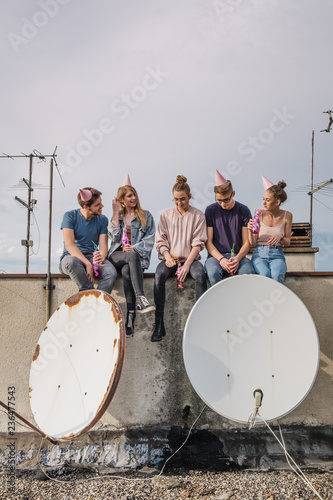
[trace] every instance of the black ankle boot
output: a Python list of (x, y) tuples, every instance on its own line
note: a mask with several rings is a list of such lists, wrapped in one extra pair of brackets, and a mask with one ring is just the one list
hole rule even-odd
[(153, 327), (153, 333), (151, 338), (151, 342), (154, 342), (161, 341), (163, 337), (166, 334), (163, 319), (163, 315), (157, 314), (155, 317), (155, 323)]
[(127, 311), (126, 323), (125, 325), (126, 331), (126, 335), (129, 336), (133, 336), (134, 334), (134, 322), (136, 315), (136, 313)]

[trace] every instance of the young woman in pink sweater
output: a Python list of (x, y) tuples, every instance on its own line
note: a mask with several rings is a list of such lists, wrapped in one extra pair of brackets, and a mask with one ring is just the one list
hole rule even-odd
[(165, 284), (167, 279), (177, 272), (177, 262), (181, 263), (178, 278), (178, 282), (183, 282), (189, 273), (195, 281), (196, 300), (206, 291), (207, 287), (205, 271), (200, 261), (200, 252), (204, 249), (207, 236), (205, 216), (200, 210), (190, 205), (191, 193), (186, 177), (178, 175), (172, 190), (173, 194), (173, 199), (175, 206), (166, 210), (161, 214), (158, 226), (156, 243), (156, 247), (161, 261), (157, 267), (155, 274), (154, 291), (154, 298), (156, 307), (154, 327), (151, 342), (160, 341), (165, 334), (165, 328), (163, 319), (165, 302)]

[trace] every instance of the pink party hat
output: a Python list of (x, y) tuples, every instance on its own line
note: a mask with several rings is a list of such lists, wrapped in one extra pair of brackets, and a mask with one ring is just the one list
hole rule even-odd
[(262, 174), (262, 179), (264, 187), (265, 191), (266, 190), (273, 186), (275, 184), (273, 183), (268, 179), (264, 176)]
[(127, 185), (132, 186), (131, 181), (129, 175), (130, 174), (127, 174), (122, 185), (122, 186), (126, 186)]
[(225, 184), (227, 181), (220, 173), (216, 168), (216, 175), (215, 173), (216, 181), (216, 186), (219, 186)]
[(79, 189), (81, 198), (82, 201), (86, 202), (90, 200), (92, 196), (92, 192), (90, 190), (84, 189)]

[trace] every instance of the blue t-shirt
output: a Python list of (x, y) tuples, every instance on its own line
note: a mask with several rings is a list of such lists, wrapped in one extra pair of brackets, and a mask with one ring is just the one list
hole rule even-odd
[(213, 227), (213, 244), (221, 254), (230, 253), (233, 244), (235, 244), (234, 249), (235, 253), (238, 253), (243, 244), (242, 235), (242, 228), (247, 226), (248, 222), (251, 217), (251, 213), (248, 207), (236, 201), (234, 207), (230, 210), (224, 209), (216, 202), (207, 207), (205, 213), (207, 227)]
[[(104, 215), (96, 215), (91, 219), (88, 220), (83, 217), (79, 208), (65, 213), (63, 219), (61, 226), (61, 229), (66, 228), (72, 229), (74, 232), (75, 244), (81, 252), (94, 252), (94, 241), (98, 246), (99, 240), (99, 236), (102, 234), (107, 234), (108, 218)], [(64, 250), (60, 260), (69, 253), (64, 246)]]

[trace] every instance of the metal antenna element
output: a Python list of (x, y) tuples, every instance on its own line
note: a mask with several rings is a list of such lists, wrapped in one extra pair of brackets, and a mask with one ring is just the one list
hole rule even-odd
[(332, 114), (333, 112), (332, 110), (328, 110), (323, 112), (323, 113), (327, 113), (329, 116), (329, 122), (327, 128), (320, 131), (321, 132), (325, 132), (329, 133), (331, 130), (331, 129), (333, 122)]
[[(26, 185), (28, 189), (28, 202), (24, 201), (15, 195), (15, 200), (17, 201), (27, 209), (27, 235), (25, 240), (21, 240), (21, 244), (26, 247), (26, 274), (30, 273), (29, 272), (29, 247), (33, 247), (33, 242), (30, 238), (30, 234), (31, 216), (33, 212), (34, 206), (37, 202), (36, 200), (32, 199), (32, 193), (34, 190), (32, 180), (32, 174), (33, 158), (37, 158), (41, 161), (45, 162), (47, 158), (51, 158), (50, 172), (51, 170), (53, 175), (53, 160), (57, 168), (58, 173), (64, 187), (65, 185), (57, 166), (56, 157), (57, 145), (54, 151), (51, 155), (44, 155), (39, 151), (35, 148), (29, 155), (22, 153), (19, 155), (11, 155), (4, 153), (0, 154), (0, 158), (8, 158), (13, 160), (16, 158), (29, 158), (29, 176), (28, 180), (23, 178), (23, 181)], [(52, 208), (50, 205), (49, 210), (52, 214)], [(47, 254), (50, 255), (50, 247)], [(50, 238), (49, 236), (49, 248), (50, 246)], [(52, 196), (51, 198), (51, 205), (52, 203)], [(49, 226), (50, 224), (50, 217), (49, 219)]]
[(333, 179), (330, 179), (328, 180), (315, 188), (308, 192), (308, 195), (312, 195), (316, 192), (328, 185), (332, 183), (333, 183)]

